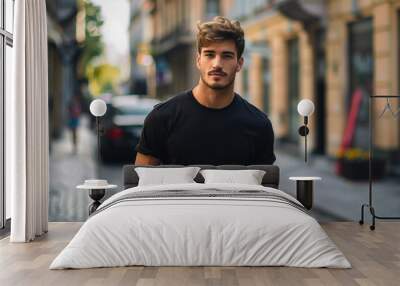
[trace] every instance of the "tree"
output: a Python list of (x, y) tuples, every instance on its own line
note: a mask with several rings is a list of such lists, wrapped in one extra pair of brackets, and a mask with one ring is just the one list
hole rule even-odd
[(100, 29), (104, 22), (101, 13), (101, 7), (94, 4), (89, 0), (79, 0), (79, 6), (81, 11), (84, 11), (84, 31), (85, 37), (81, 44), (81, 54), (78, 73), (82, 77), (87, 77), (88, 68), (92, 61), (96, 58), (102, 55), (104, 48), (104, 44), (102, 40), (102, 35)]
[(89, 81), (89, 89), (92, 95), (96, 96), (102, 93), (111, 92), (109, 93), (114, 93), (117, 87), (118, 81), (120, 74), (119, 69), (115, 66), (106, 63), (95, 65), (89, 65), (87, 70), (87, 74)]

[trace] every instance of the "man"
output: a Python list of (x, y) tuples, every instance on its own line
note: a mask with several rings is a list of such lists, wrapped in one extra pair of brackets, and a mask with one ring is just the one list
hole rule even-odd
[(274, 141), (274, 135), (271, 123), (265, 114), (234, 92), (234, 82), (236, 74), (243, 67), (244, 34), (239, 22), (229, 20), (223, 17), (219, 16), (212, 21), (198, 25), (197, 44), (198, 48), (197, 61), (197, 67), (200, 73), (199, 83), (192, 90), (179, 94), (156, 106), (146, 118), (140, 141), (136, 148), (137, 153), (135, 165), (179, 164), (183, 165), (198, 164), (209, 164), (213, 165), (234, 164), (246, 165), (257, 164), (273, 164), (275, 157), (273, 149)]

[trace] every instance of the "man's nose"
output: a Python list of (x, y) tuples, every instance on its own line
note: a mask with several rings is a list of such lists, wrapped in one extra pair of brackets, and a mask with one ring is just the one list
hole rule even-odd
[(217, 68), (222, 66), (221, 61), (221, 57), (217, 55), (213, 60), (213, 63), (212, 61), (213, 68)]

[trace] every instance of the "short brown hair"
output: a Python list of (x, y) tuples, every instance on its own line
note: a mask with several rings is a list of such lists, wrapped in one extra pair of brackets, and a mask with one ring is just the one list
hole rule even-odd
[(198, 31), (197, 36), (197, 48), (199, 53), (201, 53), (201, 48), (208, 46), (210, 43), (218, 41), (227, 40), (233, 40), (236, 46), (238, 59), (242, 56), (245, 46), (244, 33), (240, 25), (239, 21), (232, 21), (226, 18), (221, 16), (217, 16), (211, 21), (197, 24)]

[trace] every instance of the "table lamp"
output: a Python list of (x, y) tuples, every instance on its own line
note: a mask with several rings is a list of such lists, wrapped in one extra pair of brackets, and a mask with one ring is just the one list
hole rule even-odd
[(314, 105), (312, 101), (308, 99), (302, 99), (298, 104), (297, 109), (299, 114), (304, 117), (304, 125), (301, 126), (298, 131), (300, 135), (305, 137), (305, 162), (307, 162), (307, 136), (309, 132), (309, 130), (307, 126), (308, 122), (308, 118), (314, 111)]

